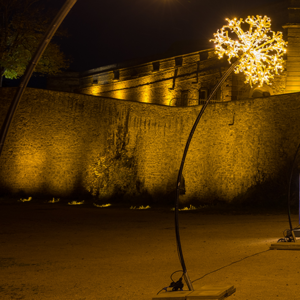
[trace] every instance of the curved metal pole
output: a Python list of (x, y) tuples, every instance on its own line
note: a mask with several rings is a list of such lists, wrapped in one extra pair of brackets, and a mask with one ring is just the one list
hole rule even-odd
[(183, 255), (182, 250), (180, 239), (179, 229), (178, 214), (178, 202), (180, 190), (180, 184), (182, 176), (183, 167), (184, 167), (185, 160), (189, 147), (191, 141), (194, 133), (199, 122), (201, 117), (203, 114), (209, 102), (212, 98), (216, 92), (219, 87), (221, 86), (231, 73), (236, 65), (240, 62), (238, 60), (233, 63), (231, 67), (225, 72), (218, 83), (214, 88), (212, 92), (207, 100), (203, 106), (192, 128), (187, 141), (185, 147), (180, 167), (177, 180), (176, 189), (175, 212), (175, 227), (177, 246), (179, 258), (183, 271), (183, 275), (188, 287), (190, 291), (194, 290), (190, 279), (188, 275)]
[(300, 148), (300, 144), (299, 144), (296, 151), (293, 162), (290, 176), (289, 180), (288, 195), (288, 215), (290, 228), (291, 232), (293, 229), (291, 220), (290, 205), (291, 188), (291, 185), (293, 172), (295, 165), (296, 160), (298, 152)]
[(26, 87), (31, 76), (36, 66), (49, 43), (60, 25), (68, 13), (77, 1), (78, 0), (67, 0), (54, 19), (50, 25), (48, 29), (44, 35), (43, 39), (40, 44), (25, 71), (24, 75), (16, 93), (12, 102), (11, 103), (0, 131), (0, 157), (1, 155), (4, 144), (11, 122), (13, 118), (18, 105)]

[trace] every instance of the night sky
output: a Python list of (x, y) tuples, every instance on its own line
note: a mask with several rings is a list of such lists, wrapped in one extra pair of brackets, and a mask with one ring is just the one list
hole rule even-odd
[[(270, 6), (284, 1), (268, 0), (230, 0), (224, 1), (214, 0), (95, 0), (78, 0), (62, 24), (62, 27), (68, 30), (70, 37), (60, 41), (61, 49), (73, 60), (70, 69), (76, 71), (82, 71), (102, 66), (134, 59), (147, 57), (168, 51), (174, 43), (189, 44), (197, 41), (205, 48), (213, 47), (213, 44), (208, 42), (215, 32), (226, 23), (225, 18), (241, 17), (245, 18), (249, 14), (266, 14), (270, 16)], [(51, 5), (56, 8), (60, 8), (64, 1), (60, 0), (52, 0)], [(283, 12), (275, 10), (275, 15)]]

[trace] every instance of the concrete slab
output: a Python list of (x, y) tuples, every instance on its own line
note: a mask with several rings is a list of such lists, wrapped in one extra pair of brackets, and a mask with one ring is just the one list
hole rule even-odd
[(190, 294), (192, 292), (190, 291), (173, 291), (171, 292), (163, 292), (160, 294), (153, 297), (152, 300), (174, 300), (172, 299), (179, 300), (186, 300), (186, 296)]
[(300, 243), (296, 242), (281, 242), (272, 244), (271, 243), (270, 250), (300, 250)]
[(187, 294), (186, 300), (191, 300), (210, 299), (221, 300), (226, 298), (234, 293), (237, 290), (233, 287), (235, 286), (227, 285), (208, 285), (201, 287), (198, 291), (194, 291), (188, 295)]

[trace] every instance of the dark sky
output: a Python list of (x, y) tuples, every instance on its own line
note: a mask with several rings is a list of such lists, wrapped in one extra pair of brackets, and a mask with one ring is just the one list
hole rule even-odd
[[(283, 1), (271, 0), (228, 0), (224, 1), (216, 0), (78, 0), (62, 24), (62, 27), (68, 29), (70, 36), (60, 42), (62, 51), (73, 57), (72, 70), (77, 71), (82, 71), (106, 65), (165, 52), (173, 43), (181, 41), (200, 40), (208, 41), (219, 28), (226, 23), (225, 18), (240, 17), (244, 18), (253, 13), (268, 14), (268, 5)], [(63, 0), (51, 0), (51, 5), (57, 8), (61, 7), (64, 2)]]

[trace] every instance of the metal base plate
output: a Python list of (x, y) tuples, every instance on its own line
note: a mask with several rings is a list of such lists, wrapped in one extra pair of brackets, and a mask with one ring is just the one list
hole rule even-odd
[(280, 242), (272, 244), (271, 243), (270, 250), (300, 250), (300, 241), (298, 240), (295, 241), (297, 242)]
[(211, 299), (218, 300), (222, 300), (229, 296), (233, 294), (236, 290), (234, 286), (228, 285), (208, 285), (201, 287), (199, 290), (195, 291), (182, 291), (164, 292), (152, 298), (152, 300), (206, 300)]
[(162, 292), (158, 295), (157, 295), (151, 299), (154, 300), (170, 300), (174, 299), (179, 300), (186, 300), (186, 296), (192, 292), (190, 291), (172, 291), (170, 292)]

